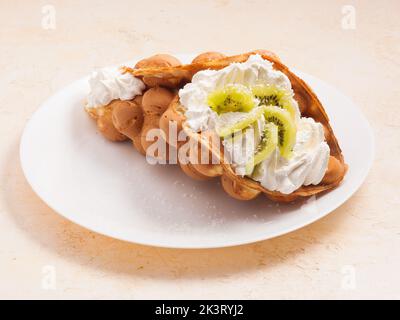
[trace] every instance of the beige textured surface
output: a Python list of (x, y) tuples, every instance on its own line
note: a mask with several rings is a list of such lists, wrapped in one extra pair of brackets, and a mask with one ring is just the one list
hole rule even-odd
[[(56, 11), (56, 30), (46, 30), (41, 27), (43, 1), (1, 1), (0, 10), (0, 298), (400, 298), (400, 199), (399, 195), (400, 167), (400, 117), (399, 108), (400, 44), (399, 1), (295, 1), (269, 1), (151, 1), (76, 1), (52, 1)], [(97, 67), (120, 63), (134, 56), (163, 52), (199, 52), (212, 49), (230, 53), (237, 53), (257, 48), (266, 48), (277, 52), (289, 66), (294, 66), (329, 82), (351, 97), (362, 109), (370, 121), (376, 136), (376, 159), (373, 169), (361, 189), (345, 204), (327, 217), (303, 229), (272, 240), (235, 248), (193, 251), (159, 249), (124, 243), (90, 232), (63, 219), (45, 205), (32, 191), (22, 175), (18, 155), (19, 139), (25, 123), (42, 102), (54, 92)], [(354, 5), (356, 16), (356, 30), (342, 30), (342, 5)], [(55, 288), (45, 284), (55, 270)], [(348, 281), (352, 272), (356, 282)]]

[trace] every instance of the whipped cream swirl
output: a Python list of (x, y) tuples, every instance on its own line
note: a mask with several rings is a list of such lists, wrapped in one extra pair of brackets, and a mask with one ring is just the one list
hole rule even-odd
[[(180, 102), (186, 109), (185, 115), (188, 123), (191, 128), (196, 131), (200, 131), (213, 128), (216, 118), (216, 113), (211, 110), (207, 103), (207, 98), (210, 93), (215, 90), (221, 89), (229, 84), (239, 84), (250, 87), (260, 84), (269, 84), (274, 85), (287, 91), (292, 92), (290, 80), (284, 73), (273, 69), (272, 63), (263, 59), (259, 54), (250, 56), (246, 62), (240, 63), (233, 63), (226, 67), (220, 70), (205, 70), (197, 72), (192, 78), (192, 82), (185, 85), (179, 92)], [(296, 107), (299, 117), (299, 113), (297, 103), (293, 98), (292, 102)]]
[(139, 79), (128, 73), (122, 73), (117, 69), (105, 68), (93, 72), (89, 80), (90, 91), (87, 97), (87, 107), (92, 108), (105, 106), (115, 99), (126, 100), (131, 100), (136, 96), (141, 94), (145, 88), (145, 84)]
[(273, 152), (271, 156), (258, 165), (252, 176), (253, 179), (260, 182), (266, 189), (273, 191), (278, 191), (288, 195), (303, 185), (317, 184), (321, 182), (327, 168), (330, 154), (329, 145), (325, 142), (323, 126), (311, 118), (302, 117), (298, 124), (297, 134), (292, 157), (288, 160), (280, 156), (278, 148)]

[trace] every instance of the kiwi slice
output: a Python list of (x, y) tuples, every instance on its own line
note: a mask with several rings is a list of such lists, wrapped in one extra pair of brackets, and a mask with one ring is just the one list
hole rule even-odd
[(208, 95), (207, 102), (211, 109), (217, 113), (218, 115), (229, 112), (248, 112), (252, 110), (255, 105), (254, 97), (251, 91), (246, 87), (242, 85), (236, 84), (231, 84), (226, 86), (222, 89), (216, 90), (212, 92)]
[(277, 106), (289, 112), (293, 119), (295, 119), (297, 112), (296, 108), (293, 104), (292, 96), (291, 93), (284, 89), (278, 87), (274, 85), (257, 85), (252, 88), (253, 95), (260, 101), (259, 104), (269, 106)]
[(269, 106), (264, 108), (264, 115), (266, 122), (270, 122), (274, 124), (278, 127), (278, 144), (280, 151), (281, 156), (287, 159), (291, 157), (292, 153), (292, 150), (296, 140), (296, 125), (289, 112), (276, 106)]
[(217, 134), (221, 137), (225, 137), (233, 134), (244, 129), (262, 117), (265, 112), (265, 107), (258, 107), (248, 112), (233, 112), (225, 113), (219, 116), (216, 122), (216, 127), (215, 127)]
[(253, 171), (255, 166), (264, 160), (275, 150), (278, 145), (278, 127), (273, 123), (271, 122), (266, 124), (263, 130), (262, 135), (260, 141), (255, 150), (254, 155), (246, 165), (245, 172), (246, 170), (246, 175), (250, 175)]

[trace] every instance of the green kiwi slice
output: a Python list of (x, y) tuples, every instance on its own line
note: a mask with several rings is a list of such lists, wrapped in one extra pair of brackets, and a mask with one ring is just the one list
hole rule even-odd
[(252, 88), (253, 95), (260, 101), (259, 105), (273, 106), (277, 106), (289, 112), (293, 119), (295, 119), (297, 112), (296, 108), (293, 104), (293, 99), (291, 93), (284, 89), (278, 87), (274, 85), (257, 85)]
[(281, 156), (288, 159), (292, 156), (292, 150), (296, 140), (296, 125), (289, 112), (276, 106), (269, 106), (264, 108), (264, 115), (266, 122), (270, 122), (275, 124), (278, 128), (278, 144), (280, 151)]
[(271, 153), (275, 150), (278, 145), (278, 127), (273, 123), (271, 122), (266, 124), (263, 130), (261, 138), (259, 143), (255, 151), (254, 155), (246, 165), (245, 169), (246, 175), (251, 175), (253, 171), (255, 166), (270, 156)]
[(233, 134), (244, 129), (262, 117), (265, 112), (265, 107), (258, 107), (248, 112), (233, 112), (225, 113), (219, 116), (217, 120), (215, 129), (217, 133), (220, 137), (225, 137)]
[(208, 95), (207, 102), (211, 109), (217, 113), (218, 115), (229, 112), (248, 112), (252, 110), (255, 105), (254, 97), (251, 91), (246, 87), (242, 85), (236, 84), (231, 84), (226, 86), (222, 89), (216, 90), (212, 92)]

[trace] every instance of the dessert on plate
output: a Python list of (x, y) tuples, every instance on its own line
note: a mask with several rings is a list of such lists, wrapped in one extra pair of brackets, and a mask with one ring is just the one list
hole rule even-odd
[[(309, 86), (286, 67), (274, 53), (264, 50), (259, 50), (228, 57), (218, 52), (209, 52), (198, 55), (190, 64), (183, 64), (173, 56), (160, 54), (139, 61), (135, 66), (95, 71), (89, 80), (90, 88), (85, 107), (88, 114), (96, 120), (99, 131), (108, 139), (114, 141), (132, 140), (134, 147), (140, 152), (161, 160), (176, 160), (184, 172), (192, 178), (203, 180), (220, 177), (222, 188), (235, 199), (250, 200), (263, 193), (272, 200), (286, 202), (331, 190), (340, 184), (347, 170), (342, 153), (323, 106)], [(164, 149), (156, 147), (161, 141), (166, 145)]]

